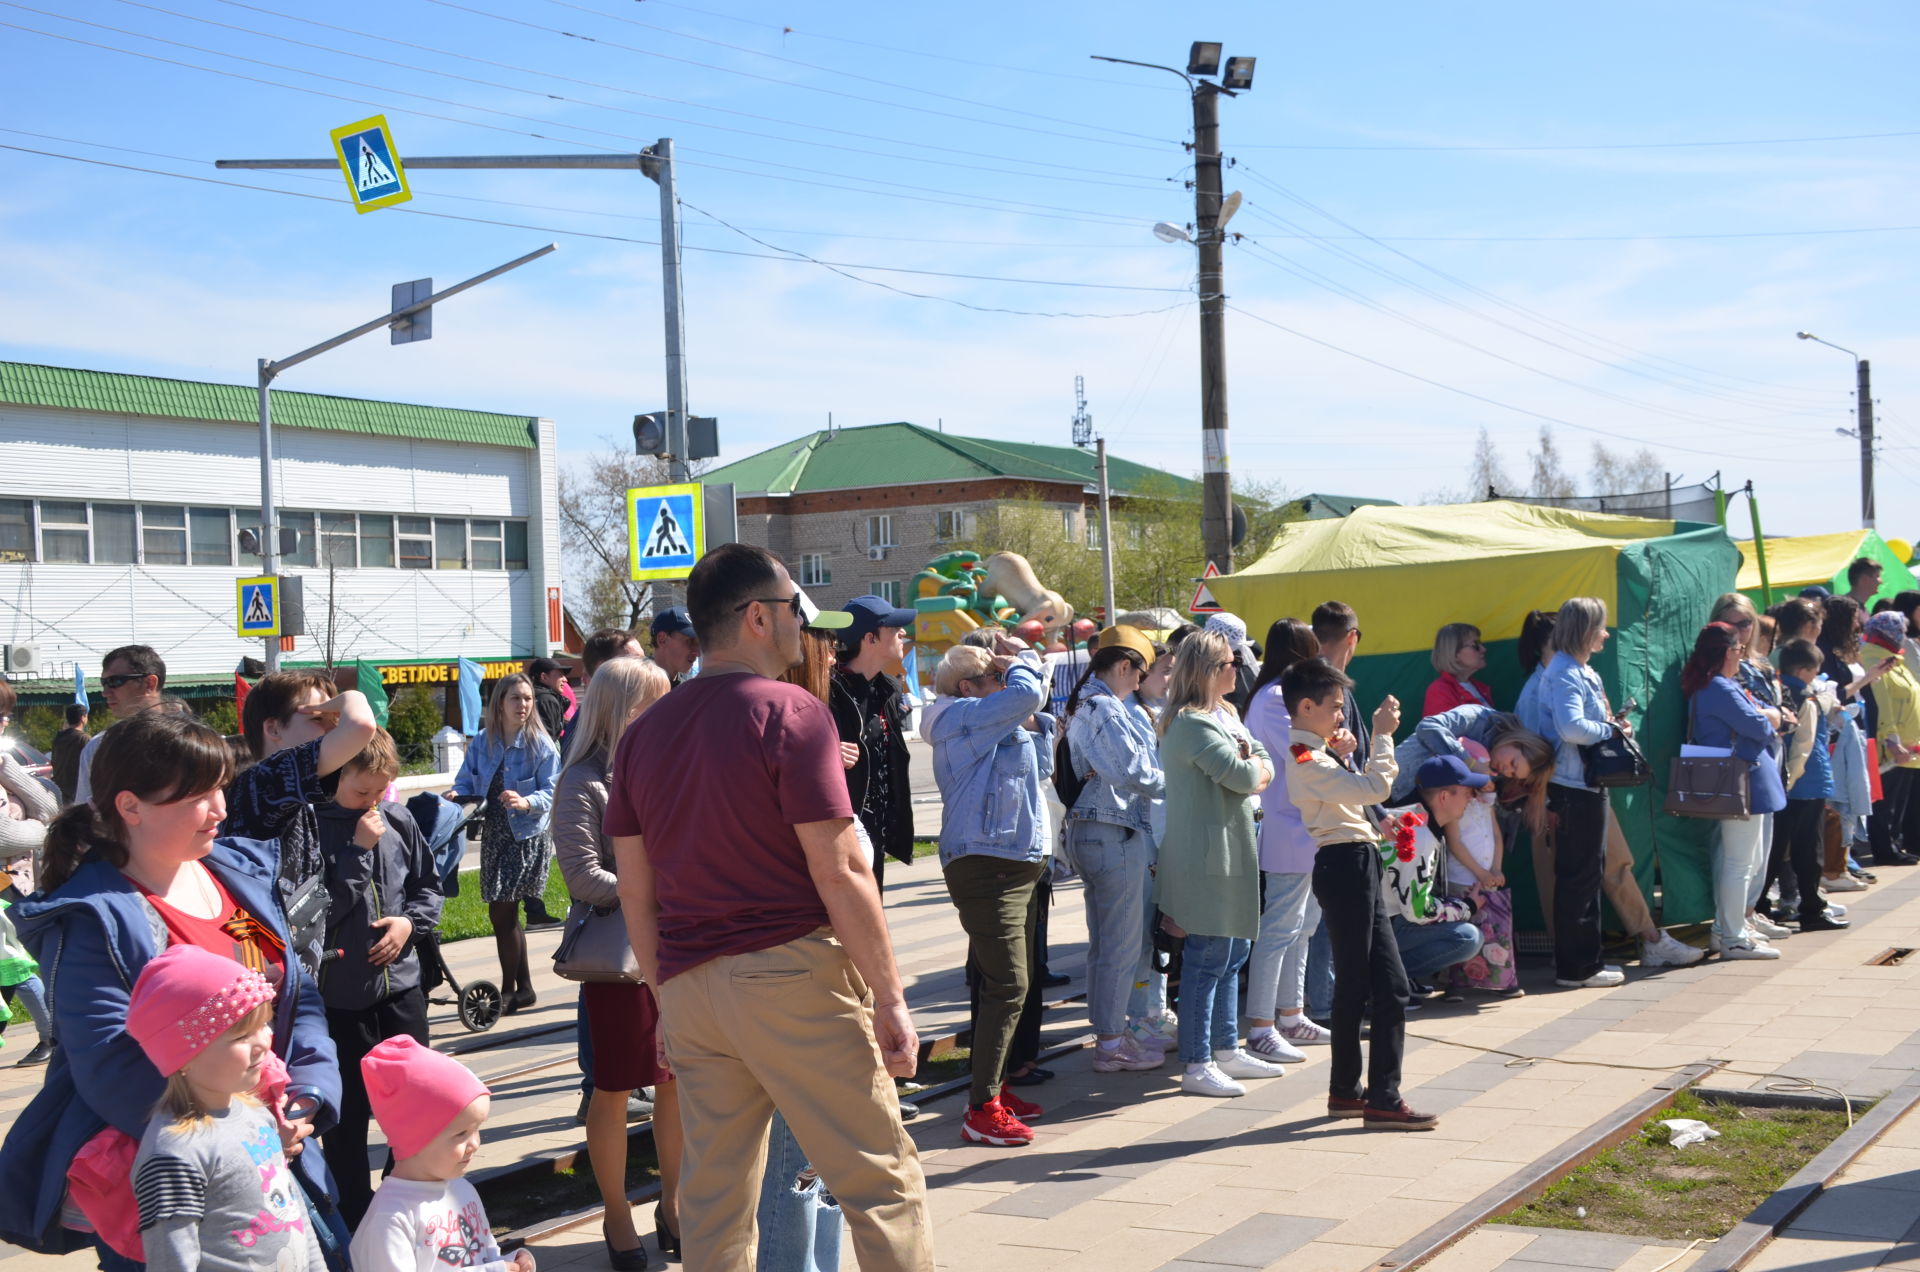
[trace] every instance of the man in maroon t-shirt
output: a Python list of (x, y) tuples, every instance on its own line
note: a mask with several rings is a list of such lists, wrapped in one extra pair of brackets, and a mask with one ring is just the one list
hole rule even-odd
[(604, 830), (614, 843), (623, 912), (641, 971), (658, 996), (669, 1059), (675, 1072), (686, 1143), (679, 1207), (687, 1272), (751, 1267), (753, 1223), (772, 1112), (777, 1107), (847, 1217), (862, 1270), (933, 1268), (923, 1175), (914, 1144), (903, 1128), (891, 1077), (914, 1074), (918, 1047), (869, 860), (855, 835), (836, 728), (826, 706), (802, 688), (772, 678), (801, 663), (801, 595), (780, 562), (761, 548), (730, 543), (703, 556), (688, 581), (688, 608), (702, 644), (702, 672), (648, 708), (618, 745)]

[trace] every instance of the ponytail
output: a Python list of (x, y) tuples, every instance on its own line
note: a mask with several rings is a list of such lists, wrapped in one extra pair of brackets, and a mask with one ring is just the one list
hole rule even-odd
[(39, 890), (49, 893), (61, 886), (88, 860), (97, 857), (118, 868), (125, 865), (128, 853), (125, 845), (110, 835), (91, 803), (79, 803), (62, 810), (49, 825), (43, 846), (43, 862), (39, 877)]

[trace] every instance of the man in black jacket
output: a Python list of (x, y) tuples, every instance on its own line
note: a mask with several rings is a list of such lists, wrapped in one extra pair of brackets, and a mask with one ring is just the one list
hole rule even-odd
[(567, 669), (555, 660), (537, 656), (526, 663), (526, 673), (533, 682), (536, 709), (549, 736), (558, 747), (563, 733), (568, 705), (558, 686), (567, 678)]
[(916, 611), (893, 606), (878, 595), (856, 597), (842, 608), (853, 617), (853, 623), (839, 631), (838, 665), (832, 679), (829, 703), (844, 749), (851, 760), (846, 775), (852, 805), (872, 841), (875, 879), (880, 882), (887, 855), (907, 864), (913, 860), (913, 831), (908, 750), (905, 736), (910, 709), (901, 686), (885, 669), (901, 662)]

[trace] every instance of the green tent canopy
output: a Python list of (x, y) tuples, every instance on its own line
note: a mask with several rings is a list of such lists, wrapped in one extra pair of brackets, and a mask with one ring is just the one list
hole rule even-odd
[(1847, 569), (1855, 559), (1866, 557), (1882, 564), (1882, 584), (1873, 601), (1920, 587), (1906, 561), (1873, 529), (1859, 529), (1830, 534), (1764, 539), (1767, 588), (1763, 592), (1759, 558), (1751, 541), (1738, 542), (1744, 560), (1735, 586), (1763, 610), (1811, 585), (1823, 585), (1836, 596), (1848, 593)]
[[(1367, 712), (1388, 692), (1402, 701), (1404, 738), (1417, 722), (1434, 671), (1429, 657), (1435, 632), (1449, 622), (1479, 626), (1490, 658), (1485, 675), (1498, 706), (1511, 710), (1525, 677), (1514, 648), (1521, 624), (1531, 609), (1553, 610), (1571, 596), (1594, 596), (1605, 602), (1614, 636), (1593, 662), (1616, 706), (1634, 702), (1628, 714), (1656, 772), (1652, 785), (1616, 792), (1612, 801), (1632, 847), (1643, 892), (1660, 880), (1666, 923), (1702, 922), (1713, 915), (1710, 826), (1660, 813), (1669, 762), (1683, 739), (1685, 714), (1678, 673), (1716, 597), (1732, 589), (1741, 556), (1720, 525), (1629, 517), (1497, 501), (1436, 507), (1357, 507), (1345, 518), (1288, 525), (1266, 558), (1208, 584), (1221, 605), (1244, 618), (1256, 639), (1279, 617), (1308, 618), (1319, 603), (1336, 598), (1354, 607), (1363, 636), (1352, 671)], [(1522, 883), (1514, 892), (1521, 916), (1538, 913), (1531, 887)], [(1527, 876), (1525, 854), (1509, 850), (1509, 875)]]

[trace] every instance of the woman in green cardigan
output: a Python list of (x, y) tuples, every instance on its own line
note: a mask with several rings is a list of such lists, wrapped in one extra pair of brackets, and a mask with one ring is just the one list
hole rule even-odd
[(1274, 777), (1268, 751), (1248, 733), (1226, 698), (1237, 688), (1237, 657), (1224, 637), (1209, 631), (1190, 636), (1179, 648), (1166, 707), (1159, 720), (1161, 757), (1166, 779), (1166, 831), (1157, 866), (1158, 904), (1169, 930), (1185, 937), (1179, 1010), (1179, 1053), (1186, 1067), (1181, 1089), (1192, 1094), (1228, 1098), (1246, 1093), (1238, 1078), (1282, 1077), (1284, 1068), (1247, 1054), (1238, 1044), (1238, 972), (1247, 959), (1259, 924), (1259, 875), (1254, 799)]

